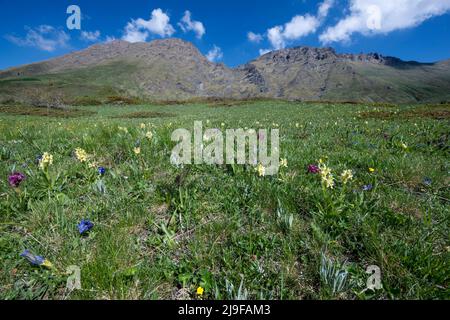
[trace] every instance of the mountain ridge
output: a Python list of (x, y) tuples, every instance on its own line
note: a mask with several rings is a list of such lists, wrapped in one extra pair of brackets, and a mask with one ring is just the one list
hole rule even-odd
[[(339, 54), (331, 47), (318, 48), (302, 46), (272, 51), (237, 67), (230, 68), (223, 64), (210, 62), (192, 43), (180, 39), (172, 38), (140, 43), (130, 43), (120, 40), (93, 45), (83, 50), (73, 52), (53, 59), (12, 68), (0, 71), (0, 97), (6, 98), (27, 97), (26, 89), (33, 86), (50, 91), (56, 91), (48, 86), (65, 86), (68, 96), (90, 96), (92, 90), (83, 90), (83, 86), (91, 86), (101, 91), (106, 89), (128, 95), (156, 99), (182, 99), (196, 97), (217, 97), (248, 98), (257, 97), (308, 100), (340, 100), (378, 102), (414, 102), (446, 100), (450, 99), (450, 59), (431, 63), (422, 63), (414, 61), (404, 61), (395, 57), (385, 56), (377, 53), (359, 54)], [(37, 78), (40, 82), (23, 84), (27, 78)], [(17, 93), (11, 85), (6, 85), (7, 81), (17, 83)], [(70, 84), (74, 89), (70, 91)]]

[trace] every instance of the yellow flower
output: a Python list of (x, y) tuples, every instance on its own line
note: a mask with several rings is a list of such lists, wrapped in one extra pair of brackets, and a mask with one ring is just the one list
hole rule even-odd
[(153, 137), (153, 133), (150, 131), (149, 130), (146, 134), (146, 136), (150, 141)]
[(260, 163), (256, 169), (256, 172), (257, 170), (259, 176), (265, 176), (266, 170), (265, 172), (265, 167), (261, 164)]
[(141, 152), (141, 148), (139, 147), (135, 147), (134, 149), (134, 153), (137, 155), (139, 155)]
[(346, 184), (353, 179), (353, 174), (352, 170), (344, 170), (341, 175), (342, 181), (345, 185)]
[(321, 164), (320, 166), (319, 164), (320, 171), (320, 175), (321, 173), (322, 178), (327, 177), (329, 175), (331, 175), (331, 171), (332, 172), (330, 168), (328, 168), (325, 164)]
[(326, 176), (322, 176), (322, 181), (326, 187), (326, 188), (330, 188), (333, 189), (335, 185), (334, 178), (332, 174), (330, 174)]
[(88, 159), (88, 155), (86, 151), (80, 148), (76, 148), (75, 151), (75, 155), (78, 160), (83, 163), (84, 161), (85, 163)]
[(125, 127), (121, 127), (119, 126), (118, 128), (119, 130), (125, 132), (123, 133), (128, 133), (128, 129)]
[(45, 259), (43, 263), (42, 262), (41, 266), (51, 269), (53, 266), (51, 262), (49, 260)]
[(376, 170), (374, 168), (370, 168), (368, 169), (370, 173), (374, 173)]
[(409, 149), (408, 148), (408, 146), (406, 144), (402, 142), (401, 145), (401, 147), (405, 150)]
[(288, 163), (287, 159), (283, 158), (280, 160), (280, 163), (281, 167), (285, 167), (286, 168), (288, 167)]
[(204, 288), (200, 287), (198, 287), (196, 293), (198, 294), (196, 295), (202, 296), (204, 292)]
[(41, 169), (44, 169), (53, 164), (53, 156), (47, 152), (45, 152), (42, 156), (41, 161), (40, 159), (39, 165)]
[(140, 127), (141, 129), (145, 129), (146, 128), (146, 124), (142, 123), (141, 122)]

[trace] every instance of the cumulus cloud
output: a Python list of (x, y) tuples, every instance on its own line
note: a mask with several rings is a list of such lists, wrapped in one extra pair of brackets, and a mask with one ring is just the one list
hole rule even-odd
[(207, 53), (206, 57), (209, 61), (214, 62), (221, 60), (223, 57), (223, 53), (220, 47), (214, 45), (212, 49)]
[(335, 4), (335, 0), (325, 0), (319, 5), (318, 16), (319, 18), (323, 18), (322, 19), (327, 17), (330, 10), (333, 6)]
[(83, 40), (89, 42), (93, 42), (98, 41), (101, 35), (100, 31), (96, 30), (97, 31), (82, 31), (80, 37)]
[(70, 36), (62, 30), (53, 27), (49, 25), (40, 25), (39, 27), (33, 28), (26, 27), (27, 33), (24, 37), (19, 37), (12, 35), (6, 35), (5, 38), (11, 42), (17, 45), (21, 46), (34, 47), (44, 51), (52, 52), (60, 48), (64, 48), (68, 46), (68, 41), (70, 40)]
[(248, 40), (251, 42), (255, 43), (259, 43), (263, 40), (263, 36), (261, 34), (257, 34), (253, 32), (248, 32), (247, 35)]
[(393, 31), (417, 26), (426, 20), (446, 13), (450, 11), (450, 0), (393, 0), (389, 1), (381, 0), (350, 0), (349, 14), (338, 22), (336, 25), (328, 28), (321, 34), (319, 38), (322, 43), (341, 42), (346, 42), (350, 41), (353, 34), (358, 33), (365, 35), (389, 33)]
[(198, 21), (195, 21), (191, 20), (191, 12), (186, 10), (183, 17), (178, 24), (181, 29), (186, 33), (186, 32), (193, 31), (198, 39), (201, 39), (206, 32), (206, 30), (202, 22)]
[(173, 27), (170, 23), (170, 17), (159, 8), (152, 11), (151, 16), (149, 20), (147, 20), (140, 18), (131, 21), (126, 25), (123, 37), (122, 39), (129, 42), (145, 42), (152, 33), (161, 37), (165, 37), (170, 36), (175, 33), (175, 29)]
[(297, 40), (308, 35), (315, 33), (324, 20), (328, 15), (329, 11), (334, 4), (335, 0), (325, 0), (319, 4), (317, 16), (314, 16), (310, 14), (300, 15), (296, 15), (288, 22), (283, 25), (278, 25), (267, 30), (267, 36), (269, 41), (274, 49), (283, 49), (289, 41)]

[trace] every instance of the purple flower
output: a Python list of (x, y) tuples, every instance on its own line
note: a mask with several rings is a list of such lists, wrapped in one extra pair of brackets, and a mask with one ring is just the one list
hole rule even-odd
[(364, 185), (362, 188), (363, 191), (371, 191), (373, 189), (373, 185), (371, 184), (367, 184), (369, 185)]
[(19, 172), (14, 172), (13, 174), (8, 177), (8, 181), (11, 187), (12, 187), (18, 188), (22, 181), (26, 179), (26, 176), (23, 174)]
[(104, 167), (100, 167), (98, 168), (98, 172), (100, 175), (104, 175), (106, 173), (106, 169)]
[(308, 166), (308, 173), (315, 174), (321, 173), (320, 172), (320, 168), (316, 165), (312, 164)]
[(93, 228), (94, 224), (89, 220), (87, 220), (83, 219), (78, 225), (78, 229), (81, 236), (82, 235), (88, 232)]

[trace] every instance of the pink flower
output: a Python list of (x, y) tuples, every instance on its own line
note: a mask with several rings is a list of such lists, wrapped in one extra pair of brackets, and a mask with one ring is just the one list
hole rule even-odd
[(308, 166), (308, 173), (315, 174), (321, 173), (320, 172), (320, 168), (316, 165), (312, 164)]

